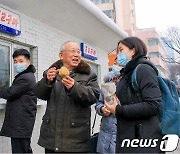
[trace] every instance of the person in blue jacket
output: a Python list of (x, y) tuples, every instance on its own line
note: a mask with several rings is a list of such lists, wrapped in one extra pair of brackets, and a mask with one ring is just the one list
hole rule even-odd
[[(116, 126), (117, 122), (116, 120), (116, 116), (112, 114), (111, 113), (106, 107), (104, 104), (104, 95), (102, 91), (102, 89), (100, 95), (99, 100), (96, 104), (96, 109), (98, 114), (102, 116), (101, 124), (100, 129), (99, 135), (98, 137), (97, 148), (97, 152), (102, 153), (115, 153), (116, 141)], [(114, 74), (115, 73), (111, 72), (104, 76), (104, 83), (113, 82), (116, 84), (117, 78)]]

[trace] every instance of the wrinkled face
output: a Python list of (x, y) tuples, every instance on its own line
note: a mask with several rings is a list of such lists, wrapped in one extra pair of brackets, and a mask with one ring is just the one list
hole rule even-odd
[(135, 53), (135, 49), (134, 48), (132, 49), (129, 48), (125, 45), (121, 43), (120, 43), (118, 47), (118, 51), (117, 49), (118, 53), (116, 54), (126, 53), (126, 55), (128, 59), (132, 59), (132, 58)]
[(13, 61), (14, 59), (14, 64), (25, 64), (27, 68), (30, 64), (30, 60), (28, 60), (24, 55), (20, 55), (16, 57), (14, 57)]
[(81, 60), (81, 52), (79, 46), (74, 42), (68, 42), (67, 44), (66, 42), (65, 49), (65, 50), (61, 52), (60, 52), (59, 56), (61, 60), (62, 61), (64, 66), (68, 68), (70, 71), (76, 68), (79, 64)]

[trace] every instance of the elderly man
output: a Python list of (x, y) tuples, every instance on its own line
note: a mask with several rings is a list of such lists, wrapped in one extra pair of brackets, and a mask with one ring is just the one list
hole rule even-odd
[[(35, 87), (35, 92), (38, 98), (45, 100), (47, 100), (47, 106), (45, 114), (43, 117), (43, 120), (40, 133), (40, 137), (38, 143), (41, 146), (45, 148), (45, 153), (62, 152), (89, 152), (90, 126), (90, 118), (91, 110), (90, 106), (98, 101), (99, 93), (99, 87), (97, 82), (97, 78), (96, 74), (92, 72), (89, 65), (82, 60), (81, 59), (81, 52), (78, 45), (74, 42), (69, 41), (62, 44), (59, 55), (60, 60), (54, 63), (48, 70), (44, 72), (44, 77), (39, 81)], [(59, 76), (59, 70), (62, 66), (67, 68), (69, 70), (70, 74), (64, 77), (63, 78)]]

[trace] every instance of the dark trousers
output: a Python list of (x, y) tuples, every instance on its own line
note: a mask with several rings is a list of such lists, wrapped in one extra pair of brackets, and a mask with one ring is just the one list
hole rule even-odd
[(31, 143), (31, 138), (11, 138), (12, 153), (32, 153), (32, 150), (30, 145)]

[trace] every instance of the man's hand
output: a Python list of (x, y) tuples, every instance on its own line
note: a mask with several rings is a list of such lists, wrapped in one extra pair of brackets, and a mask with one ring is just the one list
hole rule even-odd
[(73, 87), (75, 82), (74, 79), (68, 76), (67, 76), (63, 78), (62, 81), (63, 85), (69, 90)]
[(101, 109), (102, 112), (104, 116), (109, 116), (111, 113), (104, 105)]
[(56, 70), (56, 67), (54, 67), (50, 68), (47, 72), (47, 79), (49, 84), (53, 81), (56, 76), (58, 72), (58, 70)]
[(105, 101), (104, 101), (107, 109), (112, 113), (115, 114), (116, 107), (118, 104), (116, 96), (114, 94), (113, 99), (114, 102), (111, 106), (109, 103)]

